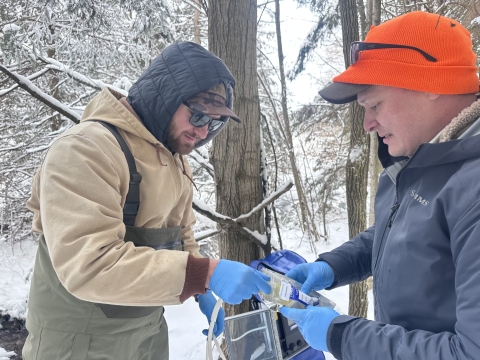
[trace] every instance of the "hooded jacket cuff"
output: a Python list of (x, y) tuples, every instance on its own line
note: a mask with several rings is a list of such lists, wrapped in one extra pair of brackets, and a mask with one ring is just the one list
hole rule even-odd
[(345, 258), (338, 254), (330, 252), (319, 254), (317, 261), (323, 261), (329, 264), (332, 269), (334, 273), (334, 281), (330, 287), (326, 288), (326, 290), (330, 290), (342, 286), (347, 285), (355, 281), (354, 275), (356, 274), (355, 269), (351, 265)]
[(348, 325), (353, 321), (359, 318), (346, 315), (341, 315), (332, 320), (327, 332), (327, 344), (329, 352), (338, 360), (342, 360), (342, 344), (343, 334)]
[(205, 285), (207, 277), (208, 269), (210, 260), (207, 258), (199, 258), (189, 255), (187, 260), (186, 273), (184, 287), (181, 294), (179, 299), (181, 303), (182, 303), (191, 296), (197, 294), (205, 294)]

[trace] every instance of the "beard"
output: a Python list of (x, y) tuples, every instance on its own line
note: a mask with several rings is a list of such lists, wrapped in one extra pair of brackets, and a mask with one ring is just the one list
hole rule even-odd
[[(170, 150), (175, 153), (182, 155), (186, 155), (190, 153), (195, 147), (195, 145), (201, 140), (196, 138), (195, 134), (189, 134), (188, 132), (184, 132), (178, 133), (177, 129), (171, 124), (168, 131), (167, 138), (167, 145)], [(189, 143), (184, 139), (184, 135), (188, 135), (188, 136), (196, 139), (195, 143)]]

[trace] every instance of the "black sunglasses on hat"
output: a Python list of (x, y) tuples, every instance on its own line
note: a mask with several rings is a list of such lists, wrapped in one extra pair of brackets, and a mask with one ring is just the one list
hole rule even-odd
[[(331, 103), (338, 104), (342, 104), (354, 101), (357, 99), (357, 94), (365, 90), (372, 85), (366, 84), (361, 84), (337, 82), (333, 82), (318, 92), (326, 100)], [(397, 48), (404, 49), (408, 49), (416, 51), (423, 55), (425, 59), (431, 62), (437, 62), (437, 59), (421, 49), (412, 46), (395, 44), (384, 43), (364, 42), (359, 41), (355, 42), (352, 42), (350, 48), (350, 65), (354, 64), (359, 60), (360, 52), (364, 51), (380, 49), (393, 49)]]
[(190, 124), (196, 127), (202, 127), (208, 124), (208, 132), (214, 132), (222, 128), (226, 123), (225, 121), (214, 119), (200, 111), (196, 109), (187, 102), (182, 103), (189, 108), (193, 112), (189, 120)]
[(398, 48), (415, 50), (424, 56), (426, 60), (433, 62), (437, 62), (437, 59), (424, 51), (418, 48), (412, 46), (395, 44), (376, 43), (355, 41), (351, 43), (350, 50), (350, 65), (354, 64), (358, 61), (360, 52), (362, 51), (379, 49)]

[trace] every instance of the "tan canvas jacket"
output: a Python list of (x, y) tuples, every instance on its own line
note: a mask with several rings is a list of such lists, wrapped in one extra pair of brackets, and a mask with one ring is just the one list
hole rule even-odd
[[(192, 183), (182, 172), (183, 167), (178, 154), (174, 156), (145, 128), (141, 122), (118, 101), (118, 95), (105, 89), (86, 106), (81, 123), (66, 131), (53, 143), (33, 180), (32, 194), (26, 206), (34, 212), (33, 231), (44, 234), (53, 266), (62, 284), (71, 294), (85, 301), (124, 305), (148, 306), (177, 304), (196, 293), (203, 293), (208, 269), (208, 259), (202, 259), (191, 229), (195, 219), (192, 209)], [(87, 120), (100, 120), (116, 125), (134, 155), (138, 172), (142, 175), (140, 190), (141, 205), (136, 220), (136, 227), (161, 228), (181, 225), (181, 235), (185, 245), (185, 251), (160, 250), (143, 247), (136, 247), (130, 242), (123, 242), (125, 231), (122, 211), (129, 185), (129, 172), (125, 156), (113, 135), (103, 125)], [(184, 156), (185, 172), (191, 177), (191, 170)]]

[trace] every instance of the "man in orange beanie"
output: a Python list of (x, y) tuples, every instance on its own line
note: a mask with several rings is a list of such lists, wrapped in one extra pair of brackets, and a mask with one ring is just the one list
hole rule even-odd
[(357, 100), (365, 109), (364, 127), (367, 132), (376, 131), (379, 138), (378, 155), (385, 169), (380, 178), (375, 204), (375, 224), (338, 248), (320, 255), (316, 262), (297, 266), (287, 275), (303, 283), (303, 291), (330, 289), (360, 281), (374, 275), (375, 321), (339, 314), (330, 309), (313, 307), (302, 310), (284, 308), (281, 313), (297, 322), (304, 337), (316, 349), (329, 351), (338, 359), (399, 359), (480, 359), (480, 111), (478, 70), (469, 32), (455, 20), (423, 12), (412, 12), (371, 28), (364, 42), (351, 43), (350, 67), (318, 93), (330, 103), (345, 103)]

